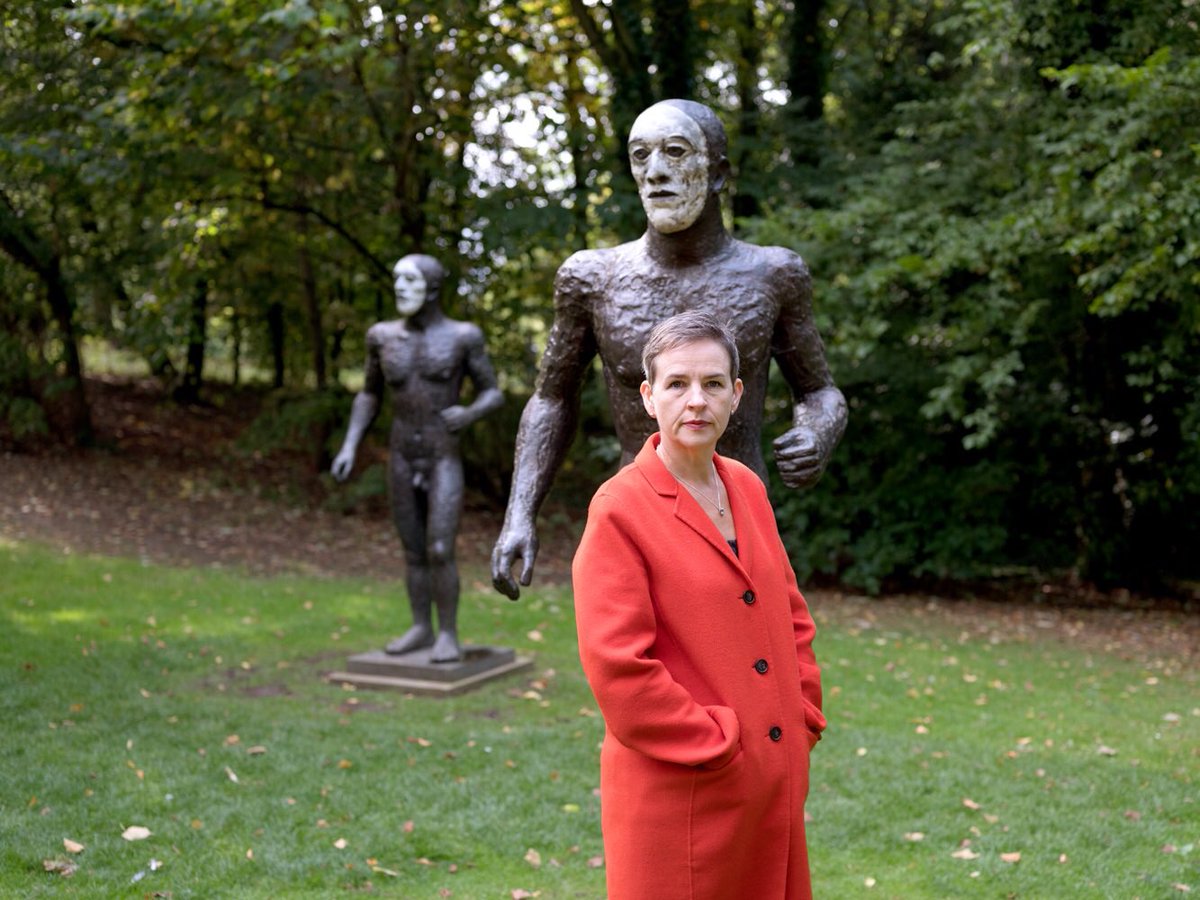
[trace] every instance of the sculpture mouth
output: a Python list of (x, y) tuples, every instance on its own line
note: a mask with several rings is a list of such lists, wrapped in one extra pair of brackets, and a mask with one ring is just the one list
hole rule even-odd
[(653, 191), (647, 194), (647, 199), (671, 199), (677, 196), (675, 192), (663, 190)]

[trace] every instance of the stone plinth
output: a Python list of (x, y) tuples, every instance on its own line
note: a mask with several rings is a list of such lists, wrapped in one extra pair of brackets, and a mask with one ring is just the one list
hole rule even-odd
[(329, 682), (353, 685), (360, 688), (398, 691), (425, 696), (450, 696), (472, 689), (494, 679), (530, 668), (533, 662), (531, 657), (519, 656), (510, 648), (488, 646), (464, 645), (460, 660), (446, 663), (435, 663), (430, 660), (430, 649), (422, 649), (394, 656), (379, 649), (348, 657), (345, 671), (331, 673), (328, 677)]

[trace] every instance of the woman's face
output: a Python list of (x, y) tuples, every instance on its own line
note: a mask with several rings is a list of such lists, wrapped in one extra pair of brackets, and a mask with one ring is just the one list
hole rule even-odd
[(743, 389), (742, 380), (732, 378), (730, 355), (720, 343), (709, 339), (679, 346), (661, 353), (653, 363), (654, 383), (642, 382), (641, 392), (646, 412), (658, 422), (663, 444), (669, 449), (687, 452), (713, 451), (740, 399)]
[(401, 318), (409, 318), (420, 310), (424, 304), (427, 296), (427, 287), (425, 279), (420, 270), (412, 260), (405, 258), (397, 262), (393, 270), (396, 308)]

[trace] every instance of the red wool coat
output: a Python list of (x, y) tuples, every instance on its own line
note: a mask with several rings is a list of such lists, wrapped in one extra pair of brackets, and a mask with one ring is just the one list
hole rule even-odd
[(811, 647), (815, 627), (786, 556), (763, 484), (751, 470), (731, 459), (714, 458), (737, 530), (738, 557), (688, 491), (681, 488), (654, 452), (660, 437), (654, 434), (631, 464), (603, 485), (591, 501), (586, 528), (572, 567), (581, 663), (607, 725), (601, 753), (601, 812), (610, 900), (782, 900), (811, 898), (803, 813), (808, 787), (809, 753), (824, 727), (819, 670)]

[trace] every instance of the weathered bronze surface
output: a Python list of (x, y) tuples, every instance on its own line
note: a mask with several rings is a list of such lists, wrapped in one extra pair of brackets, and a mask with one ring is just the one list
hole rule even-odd
[[(332, 465), (333, 476), (341, 482), (350, 474), (360, 440), (378, 413), (386, 388), (394, 408), (389, 450), (389, 485), (393, 519), (405, 551), (406, 580), (413, 621), (409, 630), (389, 643), (385, 652), (398, 655), (429, 647), (431, 662), (453, 662), (462, 656), (457, 635), (459, 580), (455, 555), (455, 541), (461, 517), (464, 483), (459, 444), (462, 429), (501, 405), (502, 399), (479, 326), (445, 317), (438, 299), (445, 271), (438, 261), (425, 255), (407, 255), (394, 267), (397, 319), (374, 324), (368, 331), (364, 387), (355, 397), (346, 438)], [(465, 376), (473, 382), (474, 400), (466, 406), (459, 402)], [(437, 608), (437, 631), (432, 617)]]
[(774, 358), (793, 393), (792, 427), (773, 442), (776, 463), (785, 484), (796, 489), (817, 483), (846, 426), (847, 406), (828, 369), (822, 341), (813, 320), (811, 275), (804, 261), (790, 249), (756, 246), (734, 239), (724, 226), (718, 197), (730, 173), (724, 128), (710, 108), (688, 101), (668, 100), (649, 108), (635, 121), (629, 136), (630, 163), (649, 222), (643, 237), (615, 248), (579, 251), (562, 264), (555, 279), (555, 315), (534, 393), (523, 413), (516, 444), (513, 482), (503, 528), (492, 554), (494, 587), (514, 600), (520, 595), (512, 567), (521, 559), (520, 585), (529, 585), (537, 550), (536, 516), (574, 436), (582, 381), (590, 361), (599, 353), (624, 465), (630, 461), (657, 424), (645, 414), (639, 393), (641, 348), (654, 324), (685, 309), (706, 308), (730, 323), (741, 355), (742, 401), (717, 449), (767, 476), (759, 443), (770, 361)]

